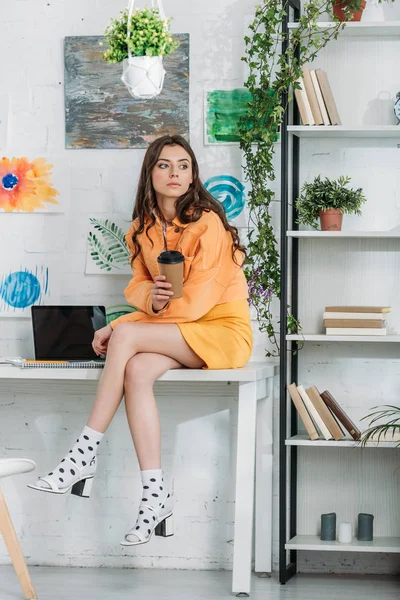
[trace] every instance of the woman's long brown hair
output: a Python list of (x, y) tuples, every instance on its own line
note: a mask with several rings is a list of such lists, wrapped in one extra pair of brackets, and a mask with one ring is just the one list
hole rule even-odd
[(237, 229), (229, 224), (222, 206), (204, 187), (199, 177), (199, 168), (194, 152), (186, 140), (181, 135), (167, 135), (157, 139), (150, 144), (145, 155), (140, 175), (132, 219), (139, 219), (139, 224), (132, 236), (132, 242), (134, 246), (133, 261), (142, 250), (137, 238), (144, 230), (146, 221), (150, 221), (146, 228), (146, 234), (149, 239), (148, 230), (154, 226), (156, 221), (155, 214), (158, 208), (156, 194), (152, 184), (152, 172), (157, 163), (162, 150), (166, 146), (181, 146), (190, 156), (192, 164), (192, 173), (193, 181), (187, 192), (177, 199), (175, 206), (177, 216), (182, 223), (186, 224), (198, 221), (201, 217), (204, 211), (208, 212), (213, 211), (219, 216), (225, 229), (230, 232), (232, 239), (232, 258), (238, 264), (236, 257), (236, 251), (243, 253), (243, 264), (246, 254), (245, 247), (241, 245)]

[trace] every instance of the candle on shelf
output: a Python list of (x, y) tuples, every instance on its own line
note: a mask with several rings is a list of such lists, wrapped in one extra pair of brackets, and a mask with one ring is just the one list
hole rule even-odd
[(343, 522), (339, 524), (339, 531), (338, 540), (339, 542), (344, 544), (351, 543), (352, 541), (352, 524), (349, 522)]
[(358, 541), (373, 541), (373, 523), (374, 515), (365, 513), (360, 513), (358, 516)]
[(321, 514), (321, 530), (320, 539), (324, 541), (336, 541), (336, 513)]

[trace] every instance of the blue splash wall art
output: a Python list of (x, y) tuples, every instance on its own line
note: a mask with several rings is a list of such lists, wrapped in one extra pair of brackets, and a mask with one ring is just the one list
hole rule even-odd
[(234, 219), (240, 215), (245, 207), (246, 201), (245, 187), (238, 179), (233, 176), (227, 175), (218, 175), (207, 180), (204, 185), (209, 193), (222, 204), (228, 221)]
[(11, 270), (7, 273), (0, 274), (0, 315), (7, 316), (26, 313), (31, 306), (35, 304), (43, 304), (45, 298), (50, 295), (49, 278), (49, 271), (47, 266), (37, 266), (31, 269), (22, 267), (18, 270)]

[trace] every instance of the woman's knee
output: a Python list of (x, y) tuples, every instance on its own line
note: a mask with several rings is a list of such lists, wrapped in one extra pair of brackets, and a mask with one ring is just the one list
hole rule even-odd
[(114, 345), (119, 346), (124, 343), (128, 341), (131, 345), (135, 339), (134, 330), (134, 324), (130, 323), (119, 323), (114, 329), (110, 339), (109, 345), (112, 346)]
[(144, 383), (153, 384), (157, 377), (153, 374), (152, 362), (148, 356), (144, 353), (138, 353), (129, 360), (125, 369), (125, 381), (124, 379), (125, 386), (130, 386), (141, 383), (146, 384)]

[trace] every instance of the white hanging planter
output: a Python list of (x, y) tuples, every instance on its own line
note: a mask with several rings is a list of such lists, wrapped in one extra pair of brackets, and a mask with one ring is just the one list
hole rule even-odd
[(130, 56), (123, 61), (123, 74), (121, 79), (127, 88), (129, 92), (134, 98), (140, 99), (150, 99), (158, 96), (162, 89), (164, 81), (165, 73), (163, 65), (163, 56), (157, 56), (153, 57), (147, 56)]
[[(165, 73), (163, 66), (163, 56), (132, 56), (130, 49), (128, 44), (128, 59), (123, 60), (123, 73), (121, 79), (126, 86), (129, 92), (134, 98), (141, 99), (150, 99), (158, 96), (162, 89), (164, 81)], [(130, 35), (130, 25), (131, 19), (134, 9), (135, 0), (129, 0), (128, 29), (128, 39)], [(151, 0), (152, 8), (157, 3), (161, 19), (165, 21), (165, 15), (161, 0)]]

